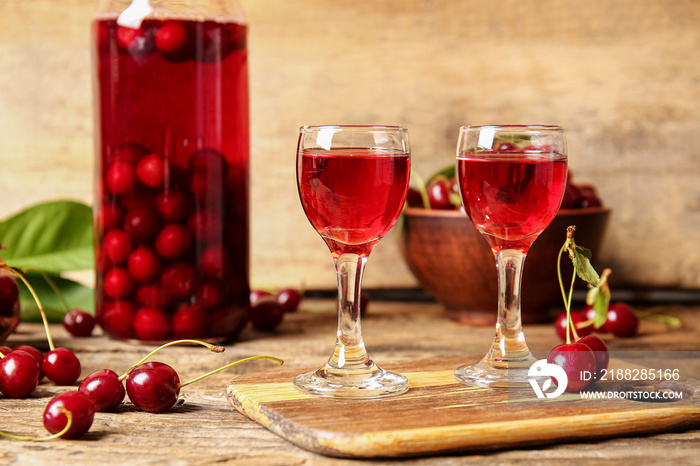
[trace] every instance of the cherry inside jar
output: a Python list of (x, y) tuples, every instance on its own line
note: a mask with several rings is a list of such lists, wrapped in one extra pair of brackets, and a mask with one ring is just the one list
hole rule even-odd
[(106, 333), (115, 338), (154, 341), (188, 338), (232, 340), (246, 323), (249, 305), (248, 249), (249, 141), (246, 25), (235, 22), (181, 19), (144, 19), (138, 29), (119, 25), (116, 16), (104, 16), (94, 20), (97, 138), (95, 211), (97, 320)]

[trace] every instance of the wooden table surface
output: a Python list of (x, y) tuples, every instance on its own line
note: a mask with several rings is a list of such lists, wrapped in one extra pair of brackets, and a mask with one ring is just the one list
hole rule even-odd
[[(229, 369), (182, 389), (181, 397), (185, 401), (164, 414), (147, 414), (127, 402), (114, 413), (97, 413), (92, 428), (83, 439), (70, 441), (25, 442), (0, 439), (0, 464), (178, 464), (295, 465), (352, 465), (359, 461), (325, 457), (302, 449), (277, 436), (233, 409), (224, 398), (227, 382), (238, 374), (276, 369), (273, 361), (257, 360)], [(445, 319), (438, 304), (372, 301), (363, 322), (363, 335), (369, 352), (378, 363), (422, 358), (482, 354), (491, 343), (494, 331), (489, 327), (467, 327)], [(335, 341), (336, 316), (332, 300), (304, 300), (299, 313), (287, 315), (277, 333), (265, 334), (246, 329), (239, 342), (227, 346), (224, 354), (214, 354), (201, 347), (172, 347), (163, 351), (154, 359), (170, 364), (179, 372), (181, 380), (188, 380), (228, 362), (249, 356), (265, 354), (283, 358), (287, 369), (320, 366), (328, 357)], [(576, 460), (576, 465), (599, 464), (696, 464), (700, 453), (700, 429), (642, 437), (620, 438), (601, 441), (414, 459), (364, 461), (371, 464), (431, 465), (476, 464), (564, 464)], [(682, 319), (683, 328), (669, 331), (653, 321), (643, 321), (638, 337), (626, 339), (605, 336), (610, 350), (700, 351), (700, 307), (668, 306), (665, 311)], [(154, 348), (95, 336), (81, 339), (71, 338), (58, 324), (51, 328), (56, 346), (71, 348), (81, 360), (83, 377), (98, 369), (109, 368), (121, 373)], [(0, 430), (21, 435), (43, 436), (42, 413), (50, 397), (69, 388), (43, 381), (29, 399), (15, 400), (0, 397)], [(551, 325), (525, 326), (526, 335), (532, 351), (546, 351), (559, 343)], [(12, 346), (27, 344), (48, 349), (41, 325), (23, 323), (5, 344)]]

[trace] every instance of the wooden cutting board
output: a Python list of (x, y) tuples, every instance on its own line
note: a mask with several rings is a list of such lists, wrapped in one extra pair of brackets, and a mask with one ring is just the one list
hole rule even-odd
[[(292, 384), (293, 377), (307, 370), (287, 369), (242, 375), (231, 381), (227, 388), (228, 401), (239, 411), (280, 436), (305, 449), (328, 456), (369, 458), (424, 456), (444, 453), (513, 448), (531, 445), (582, 441), (619, 436), (639, 435), (700, 427), (700, 387), (695, 381), (666, 383), (655, 387), (684, 391), (682, 401), (652, 403), (626, 400), (582, 400), (578, 394), (567, 394), (541, 403), (530, 390), (509, 400), (507, 390), (482, 389), (461, 385), (453, 377), (454, 368), (470, 361), (463, 358), (446, 358), (382, 364), (386, 369), (404, 374), (409, 380), (409, 391), (399, 396), (368, 400), (351, 400), (309, 396), (296, 391)], [(597, 382), (596, 390), (618, 389), (614, 382)]]

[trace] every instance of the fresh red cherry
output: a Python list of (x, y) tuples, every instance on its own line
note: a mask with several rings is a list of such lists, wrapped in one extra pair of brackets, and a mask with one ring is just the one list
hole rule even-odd
[[(44, 374), (42, 368), (41, 370), (41, 366), (43, 359), (44, 355), (41, 351), (34, 347), (26, 345), (22, 345), (15, 347), (13, 351), (20, 351), (25, 352), (31, 355), (37, 363), (39, 370), (39, 382), (44, 378)], [(2, 352), (1, 347), (0, 352)]]
[(427, 192), (430, 205), (433, 209), (453, 209), (454, 205), (452, 204), (449, 196), (450, 188), (449, 184), (447, 180), (438, 180), (431, 183), (427, 188)]
[(147, 208), (135, 208), (130, 210), (125, 214), (124, 226), (124, 230), (133, 238), (138, 241), (150, 238), (156, 235), (160, 229), (161, 224), (161, 220), (158, 214), (155, 210)]
[(568, 209), (576, 208), (580, 208), (583, 200), (583, 196), (579, 187), (569, 182), (566, 187), (564, 193), (561, 205), (561, 208)]
[(189, 210), (190, 201), (188, 196), (183, 191), (175, 190), (168, 190), (157, 195), (155, 202), (156, 207), (165, 222), (171, 222), (179, 221), (187, 217)]
[(133, 249), (133, 243), (131, 238), (125, 231), (115, 229), (107, 232), (104, 237), (103, 242), (102, 249), (107, 258), (113, 263), (119, 264), (126, 260)]
[(158, 362), (145, 362), (132, 371), (126, 378), (126, 391), (131, 402), (143, 411), (154, 413), (162, 413), (168, 411), (177, 401), (180, 390), (180, 378), (174, 369), (166, 364)]
[(39, 367), (32, 355), (22, 351), (13, 351), (0, 359), (0, 391), (9, 398), (25, 398), (35, 390), (40, 378)]
[(607, 318), (605, 325), (606, 329), (615, 336), (622, 337), (631, 337), (637, 334), (639, 324), (639, 320), (635, 313), (634, 309), (625, 303), (611, 303), (608, 309)]
[(419, 191), (413, 187), (409, 187), (406, 198), (406, 202), (409, 207), (423, 207), (423, 202), (422, 197)]
[[(557, 365), (563, 369), (567, 375), (568, 380), (565, 392), (578, 392), (590, 384), (592, 379), (587, 377), (587, 374), (593, 375), (596, 371), (596, 363), (595, 356), (589, 347), (584, 344), (578, 343), (564, 344), (558, 345), (550, 351), (547, 359), (548, 363)], [(558, 385), (557, 379), (553, 377), (554, 383)]]
[(108, 369), (103, 369), (92, 373), (83, 380), (80, 385), (78, 391), (89, 399), (93, 403), (95, 411), (100, 412), (106, 412), (114, 410), (124, 400), (125, 394), (125, 389), (117, 374), (113, 371)]
[(91, 335), (95, 325), (95, 320), (93, 316), (84, 310), (76, 309), (72, 309), (64, 315), (62, 322), (65, 329), (72, 335), (76, 337), (86, 337)]
[(228, 168), (228, 162), (220, 151), (210, 148), (203, 148), (192, 154), (188, 161), (188, 167), (191, 173), (205, 173), (218, 174), (222, 179), (227, 176)]
[(167, 259), (174, 259), (183, 255), (189, 250), (191, 242), (191, 235), (189, 229), (181, 224), (173, 223), (164, 226), (158, 234), (155, 241), (155, 248), (159, 255)]
[(44, 355), (41, 367), (47, 378), (58, 385), (71, 385), (80, 377), (81, 371), (81, 366), (79, 361), (73, 352), (65, 348), (55, 348)]
[[(586, 305), (582, 312), (586, 320), (594, 320), (596, 316), (596, 311), (592, 305)], [(594, 332), (603, 333), (609, 333), (606, 328), (604, 322), (601, 327), (597, 328), (598, 329), (594, 328)]]
[(105, 294), (111, 298), (119, 300), (130, 296), (134, 288), (134, 284), (127, 271), (127, 270), (121, 267), (114, 267), (106, 273), (104, 278), (103, 287)]
[[(579, 337), (591, 334), (593, 331), (593, 326), (592, 324), (582, 327), (579, 325), (587, 320), (582, 313), (571, 311), (571, 320)], [(559, 314), (555, 320), (554, 326), (557, 334), (563, 341), (566, 341), (567, 325), (566, 311)], [(574, 338), (573, 331), (571, 335), (572, 340)]]
[(188, 339), (205, 337), (208, 327), (208, 315), (205, 309), (198, 305), (181, 305), (173, 316), (172, 323), (172, 338), (177, 339), (181, 339), (188, 338)]
[(100, 314), (100, 325), (110, 334), (119, 338), (133, 338), (133, 319), (136, 311), (133, 304), (128, 301), (116, 301), (114, 302), (106, 303), (101, 307)]
[(7, 316), (12, 315), (19, 298), (19, 289), (17, 283), (11, 276), (4, 275), (0, 277), (0, 316)]
[(4, 355), (3, 356), (8, 354), (12, 352), (13, 350), (12, 348), (5, 346), (0, 346), (0, 354)]
[(581, 207), (585, 208), (588, 207), (599, 207), (603, 205), (599, 197), (595, 188), (591, 185), (579, 185), (579, 189), (582, 196)]
[(267, 296), (259, 299), (251, 306), (250, 315), (250, 320), (254, 328), (260, 331), (267, 332), (273, 331), (279, 326), (283, 319), (285, 311), (281, 304), (277, 300), (274, 296)]
[(95, 409), (93, 403), (84, 395), (77, 391), (67, 391), (53, 397), (46, 406), (43, 416), (43, 423), (46, 430), (52, 434), (55, 434), (62, 431), (68, 424), (68, 416), (58, 408), (62, 408), (70, 412), (71, 416), (71, 424), (68, 430), (61, 437), (67, 439), (76, 439), (82, 437), (91, 427), (94, 419)]
[(219, 204), (224, 197), (224, 185), (223, 180), (218, 173), (213, 176), (207, 173), (192, 173), (189, 189), (192, 194), (199, 204)]
[(155, 37), (157, 49), (166, 60), (174, 62), (178, 62), (185, 61), (192, 56), (193, 49), (193, 45), (188, 28), (182, 22), (176, 21), (169, 21), (159, 27)]
[(161, 277), (161, 283), (167, 295), (175, 299), (185, 299), (189, 297), (195, 288), (197, 281), (197, 273), (195, 269), (190, 263), (180, 262), (170, 265), (165, 268)]
[(140, 181), (146, 185), (155, 188), (159, 188), (163, 186), (165, 178), (166, 166), (165, 160), (157, 154), (153, 153), (142, 158), (139, 162), (136, 168), (136, 173)]
[(199, 264), (200, 268), (206, 277), (216, 279), (222, 279), (230, 269), (231, 266), (228, 252), (222, 245), (212, 245), (203, 250), (199, 259)]
[(251, 290), (250, 295), (250, 302), (251, 306), (255, 305), (256, 302), (261, 298), (268, 296), (272, 296), (273, 295), (269, 292), (264, 290), (256, 289), (255, 290)]
[(112, 193), (117, 195), (121, 195), (129, 193), (135, 189), (137, 180), (135, 170), (132, 165), (126, 162), (114, 162), (109, 168), (105, 176), (108, 190)]
[(150, 309), (146, 308), (138, 311), (135, 315), (133, 325), (135, 334), (140, 340), (149, 341), (156, 341), (168, 338), (171, 326), (170, 319), (167, 314), (157, 309)]
[(603, 376), (608, 367), (610, 357), (608, 349), (606, 345), (602, 339), (594, 335), (586, 335), (575, 342), (584, 344), (589, 347), (594, 354), (596, 363), (596, 370), (594, 375), (592, 381), (597, 381)]
[(135, 282), (141, 283), (153, 281), (159, 276), (162, 267), (161, 260), (158, 255), (148, 248), (138, 248), (129, 255), (127, 263), (127, 269), (130, 276)]
[(198, 286), (195, 295), (196, 296), (195, 301), (198, 305), (208, 309), (216, 307), (223, 303), (226, 296), (226, 293), (223, 286), (219, 281), (209, 280)]
[(276, 296), (277, 300), (283, 308), (285, 312), (296, 312), (298, 308), (301, 298), (301, 296), (298, 290), (290, 288), (279, 290)]

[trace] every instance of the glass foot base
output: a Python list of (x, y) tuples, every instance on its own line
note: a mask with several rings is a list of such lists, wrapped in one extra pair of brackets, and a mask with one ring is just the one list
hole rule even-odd
[(460, 383), (471, 386), (486, 388), (527, 389), (532, 390), (532, 386), (529, 379), (533, 378), (539, 380), (537, 377), (529, 377), (528, 372), (532, 364), (536, 362), (536, 358), (529, 351), (525, 354), (515, 358), (504, 359), (499, 361), (493, 361), (489, 359), (488, 355), (475, 364), (462, 366), (457, 368), (454, 373), (455, 377)]
[(362, 399), (398, 395), (408, 390), (408, 379), (403, 376), (389, 372), (377, 366), (373, 366), (362, 371), (345, 371), (341, 369), (335, 369), (325, 366), (315, 371), (299, 375), (294, 380), (294, 387), (302, 393), (319, 396)]

